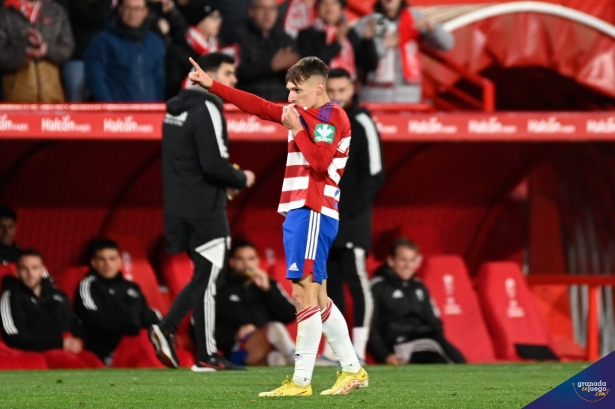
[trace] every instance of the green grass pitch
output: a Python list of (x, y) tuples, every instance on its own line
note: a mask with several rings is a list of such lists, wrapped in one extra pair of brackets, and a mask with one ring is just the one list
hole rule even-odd
[(172, 370), (118, 370), (114, 369), (92, 370), (14, 371), (0, 372), (0, 408), (248, 408), (438, 408), (520, 408), (587, 367), (588, 363), (544, 364), (439, 365), (375, 366), (367, 367), (370, 378), (370, 386), (344, 396), (318, 396), (321, 391), (331, 386), (335, 379), (335, 367), (316, 367), (313, 383), (314, 395), (310, 397), (288, 398), (258, 398), (257, 393), (277, 387), (287, 374), (292, 374), (292, 368), (251, 367), (248, 371), (233, 371), (195, 374), (186, 369)]

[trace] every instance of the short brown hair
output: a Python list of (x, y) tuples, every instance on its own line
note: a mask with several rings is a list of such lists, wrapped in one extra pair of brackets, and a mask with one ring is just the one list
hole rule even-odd
[(45, 264), (45, 261), (41, 253), (36, 249), (32, 248), (28, 248), (20, 251), (16, 262), (18, 265), (22, 258), (27, 257), (37, 257), (41, 260), (42, 264)]
[(405, 238), (398, 238), (398, 239), (394, 241), (390, 248), (389, 254), (391, 257), (395, 257), (396, 255), (397, 250), (402, 247), (405, 247), (415, 251), (416, 253), (420, 253), (419, 247), (415, 242), (409, 239)]
[(310, 56), (301, 59), (290, 68), (288, 69), (285, 79), (287, 83), (290, 82), (298, 85), (303, 83), (313, 76), (318, 75), (322, 76), (325, 80), (327, 79), (329, 70), (327, 66), (319, 57)]

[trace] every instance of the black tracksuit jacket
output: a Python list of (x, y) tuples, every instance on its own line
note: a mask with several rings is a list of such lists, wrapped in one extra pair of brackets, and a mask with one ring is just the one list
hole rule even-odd
[(372, 282), (372, 291), (374, 303), (374, 310), (368, 345), (368, 349), (375, 359), (383, 363), (389, 354), (393, 353), (393, 346), (398, 343), (409, 341), (434, 333), (442, 334), (443, 326), (436, 307), (432, 300), (426, 287), (420, 279), (415, 278), (405, 281), (399, 278), (388, 266), (384, 265), (380, 268)]
[(109, 356), (115, 349), (124, 335), (137, 335), (140, 330), (160, 321), (158, 313), (150, 308), (140, 288), (137, 284), (124, 279), (121, 273), (112, 279), (103, 278), (95, 270), (91, 270), (77, 287), (74, 299), (74, 308), (75, 312), (82, 322), (84, 327), (85, 348), (92, 351), (103, 360)]
[(384, 164), (381, 143), (377, 129), (368, 110), (359, 106), (355, 101), (352, 106), (346, 111), (350, 121), (352, 135), (349, 156), (343, 176), (340, 181), (339, 224), (338, 234), (333, 244), (332, 248), (343, 248), (360, 247), (369, 252), (371, 244), (371, 227), (373, 204), (374, 197), (385, 181)]
[[(162, 156), (163, 194), (165, 224), (167, 219), (190, 221), (198, 220), (198, 225), (212, 238), (229, 236), (229, 229), (226, 216), (226, 206), (227, 202), (226, 187), (243, 188), (246, 184), (245, 174), (240, 170), (234, 168), (228, 158), (228, 139), (226, 122), (222, 112), (223, 108), (221, 99), (210, 93), (198, 90), (183, 90), (175, 97), (168, 101), (166, 114), (163, 125)], [(187, 250), (180, 237), (177, 241), (165, 234), (170, 253), (175, 253)]]
[(49, 278), (43, 279), (41, 295), (38, 299), (33, 292), (15, 277), (6, 276), (2, 283), (2, 292), (0, 299), (2, 322), (2, 337), (7, 346), (30, 351), (42, 351), (52, 349), (63, 348), (63, 336), (69, 333), (73, 336), (79, 337), (83, 335), (81, 326), (76, 316), (73, 314), (68, 296), (52, 284)]
[(265, 326), (268, 322), (277, 321), (287, 324), (295, 320), (296, 316), (296, 310), (290, 298), (275, 280), (270, 279), (270, 287), (268, 291), (264, 291), (252, 283), (246, 285), (246, 280), (232, 271), (226, 274), (225, 282), (218, 290), (216, 298), (216, 341), (219, 348), (223, 351), (224, 355), (228, 358), (235, 341), (235, 334), (240, 327), (247, 324), (252, 324), (258, 328)]

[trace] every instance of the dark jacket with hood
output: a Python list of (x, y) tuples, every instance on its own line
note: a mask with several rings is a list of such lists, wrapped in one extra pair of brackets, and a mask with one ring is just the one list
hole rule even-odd
[(13, 245), (7, 246), (0, 244), (0, 263), (6, 264), (9, 263), (15, 263), (19, 256), (20, 250), (19, 246), (15, 243), (11, 244)]
[(74, 299), (74, 311), (84, 324), (85, 348), (93, 352), (104, 361), (115, 349), (124, 335), (137, 335), (140, 330), (160, 321), (158, 313), (150, 308), (139, 286), (135, 283), (124, 279), (121, 273), (112, 279), (106, 279), (92, 269), (78, 285)]
[[(163, 123), (162, 155), (163, 201), (165, 224), (171, 219), (197, 222), (201, 229), (206, 230), (207, 236), (212, 238), (229, 236), (229, 230), (226, 216), (227, 188), (243, 188), (246, 184), (246, 175), (240, 170), (235, 168), (229, 161), (227, 128), (221, 99), (209, 92), (198, 90), (183, 90), (175, 97), (168, 101), (166, 114)], [(185, 250), (182, 245), (166, 237), (170, 252), (176, 252)]]
[(280, 49), (288, 47), (296, 48), (295, 41), (279, 27), (275, 26), (266, 36), (259, 30), (251, 20), (235, 32), (232, 42), (240, 47), (239, 61), (240, 65), (237, 70), (238, 83), (237, 88), (254, 94), (262, 98), (275, 102), (287, 100), (288, 96), (285, 79), (286, 69), (275, 73), (271, 67), (272, 58)]
[(14, 277), (7, 276), (3, 279), (0, 300), (2, 307), (2, 339), (8, 346), (24, 350), (35, 351), (41, 351), (63, 348), (63, 337), (68, 335), (78, 337), (82, 336), (83, 332), (77, 317), (73, 314), (68, 296), (52, 284), (49, 278), (43, 278), (42, 283), (42, 289), (40, 298), (36, 297), (33, 291), (24, 285), (21, 281)]
[(270, 279), (270, 287), (268, 291), (264, 291), (253, 283), (249, 283), (245, 278), (232, 271), (226, 274), (224, 284), (218, 289), (216, 305), (216, 339), (218, 347), (223, 351), (224, 355), (228, 357), (235, 342), (235, 334), (241, 326), (251, 324), (259, 328), (264, 327), (267, 323), (275, 321), (285, 324), (292, 322), (296, 319), (296, 310), (292, 301), (288, 295), (275, 280)]
[(86, 81), (87, 86), (95, 101), (116, 102), (152, 102), (164, 100), (165, 82), (165, 46), (160, 37), (148, 30), (147, 20), (140, 28), (129, 28), (121, 21), (118, 12), (114, 9), (104, 30), (92, 38), (84, 54)]
[(409, 280), (402, 280), (386, 264), (379, 268), (377, 275), (371, 282), (374, 305), (373, 315), (368, 344), (368, 349), (377, 361), (384, 362), (389, 354), (393, 353), (393, 348), (395, 344), (426, 337), (434, 333), (442, 334), (443, 328), (437, 308), (433, 302), (425, 285), (420, 279), (414, 277)]
[(377, 129), (368, 110), (362, 107), (355, 101), (346, 111), (351, 124), (352, 137), (349, 156), (340, 185), (341, 192), (339, 206), (340, 222), (338, 234), (333, 244), (333, 248), (347, 248), (360, 247), (369, 252), (371, 244), (371, 228), (373, 204), (374, 197), (383, 184), (385, 179), (383, 158), (380, 137)]

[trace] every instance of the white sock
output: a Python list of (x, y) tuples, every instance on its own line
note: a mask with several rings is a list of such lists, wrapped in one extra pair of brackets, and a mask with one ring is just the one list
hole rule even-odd
[(338, 360), (332, 348), (328, 342), (325, 342), (324, 347), (322, 354), (323, 357), (331, 361), (337, 362)]
[(277, 322), (270, 322), (267, 326), (267, 338), (269, 342), (276, 350), (280, 352), (286, 356), (294, 357), (295, 351), (295, 344), (283, 323)]
[(351, 342), (345, 318), (333, 302), (329, 299), (327, 307), (321, 312), (322, 322), (322, 331), (328, 343), (331, 347), (339, 360), (342, 367), (342, 371), (347, 372), (355, 373), (359, 371), (361, 367), (359, 360)]
[(323, 326), (319, 312), (320, 312), (319, 306), (313, 306), (300, 311), (297, 315), (298, 328), (296, 344), (295, 361), (295, 368), (293, 376), (293, 382), (298, 385), (304, 387), (310, 384), (320, 341), (322, 336), (322, 330)]
[(361, 362), (365, 362), (365, 353), (369, 335), (369, 328), (365, 327), (353, 327), (353, 333), (352, 340), (356, 354), (360, 361)]

